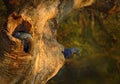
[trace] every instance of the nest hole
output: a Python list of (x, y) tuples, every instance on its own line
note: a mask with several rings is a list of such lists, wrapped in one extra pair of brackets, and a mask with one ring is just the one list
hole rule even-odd
[(26, 33), (31, 33), (32, 31), (32, 25), (27, 21), (22, 21), (22, 23), (17, 26), (13, 32), (13, 34), (19, 31), (25, 32)]
[(31, 31), (32, 26), (28, 21), (24, 21), (16, 27), (12, 34), (12, 36), (20, 40), (21, 40), (22, 44), (23, 44), (23, 48), (24, 52), (29, 53), (31, 51), (32, 41), (32, 37), (31, 33), (32, 29)]

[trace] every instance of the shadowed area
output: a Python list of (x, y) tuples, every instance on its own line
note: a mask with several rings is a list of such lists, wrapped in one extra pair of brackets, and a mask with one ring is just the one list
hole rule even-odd
[[(72, 55), (71, 58), (67, 59), (65, 64), (56, 77), (52, 78), (47, 84), (119, 84), (120, 82), (119, 77), (120, 79), (120, 38), (120, 23), (119, 25), (120, 19), (120, 12), (118, 13), (117, 14), (114, 10), (112, 15), (107, 13), (104, 12), (106, 11), (101, 12), (102, 8), (98, 13), (97, 7), (94, 7), (97, 9), (93, 10), (94, 9), (84, 9), (77, 11), (73, 11), (73, 13), (72, 13), (64, 19), (62, 21), (60, 27), (60, 29), (58, 29), (58, 33), (57, 37), (58, 41), (64, 45), (66, 47), (72, 47), (77, 46), (80, 50), (81, 56), (76, 55)], [(111, 7), (113, 6), (109, 7), (108, 8), (113, 8)], [(107, 8), (105, 9), (108, 10)], [(95, 11), (96, 10), (97, 10), (97, 12)]]

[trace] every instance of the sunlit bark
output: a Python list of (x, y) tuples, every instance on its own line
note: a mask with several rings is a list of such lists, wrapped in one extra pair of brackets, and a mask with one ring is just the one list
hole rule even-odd
[[(48, 0), (4, 0), (5, 4), (7, 8), (8, 18), (5, 25), (0, 29), (0, 56), (0, 76), (1, 84), (44, 84), (52, 77), (56, 74), (63, 65), (65, 60), (63, 54), (62, 55), (63, 46), (59, 44), (56, 40), (56, 30), (60, 20), (63, 16), (69, 13), (72, 9), (79, 8), (92, 4), (93, 0), (85, 0), (87, 1), (81, 0), (52, 0), (54, 1)], [(18, 32), (23, 32), (27, 33), (31, 35), (31, 39), (29, 43), (30, 43), (28, 48), (30, 48), (28, 52), (24, 52), (24, 46), (22, 41), (14, 37), (14, 34)]]

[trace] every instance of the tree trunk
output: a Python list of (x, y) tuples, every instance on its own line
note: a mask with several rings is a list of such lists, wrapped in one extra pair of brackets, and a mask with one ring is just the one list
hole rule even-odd
[[(51, 78), (55, 75), (56, 75), (59, 70), (63, 65), (65, 60), (63, 55), (62, 52), (64, 48), (61, 44), (58, 43), (56, 39), (56, 35), (57, 25), (58, 25), (61, 18), (72, 10), (72, 9), (79, 8), (90, 5), (93, 1), (93, 0), (42, 0), (4, 0), (4, 2), (8, 11), (8, 18), (4, 26), (0, 28), (0, 76), (1, 84), (44, 84)], [(22, 40), (18, 40), (20, 39), (14, 37), (14, 34), (21, 31), (27, 33), (31, 35), (31, 39), (30, 40), (27, 44), (28, 46), (28, 50), (26, 51), (23, 44)]]

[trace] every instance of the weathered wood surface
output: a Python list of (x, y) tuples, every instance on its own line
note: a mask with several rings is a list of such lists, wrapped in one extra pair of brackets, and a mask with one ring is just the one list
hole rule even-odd
[[(8, 10), (8, 17), (7, 21), (3, 27), (0, 27), (0, 76), (1, 84), (44, 84), (51, 78), (55, 75), (56, 75), (59, 70), (63, 65), (65, 60), (62, 51), (65, 48), (60, 44), (58, 43), (56, 39), (56, 35), (57, 25), (58, 25), (61, 18), (72, 10), (77, 8), (81, 8), (85, 6), (87, 6), (93, 3), (93, 0), (4, 0), (6, 6)], [(32, 37), (31, 41), (29, 45), (30, 47), (29, 52), (24, 52), (24, 47), (21, 41), (13, 36), (14, 33), (19, 31), (21, 31), (25, 32), (30, 33)], [(21, 28), (22, 25), (25, 28)]]

